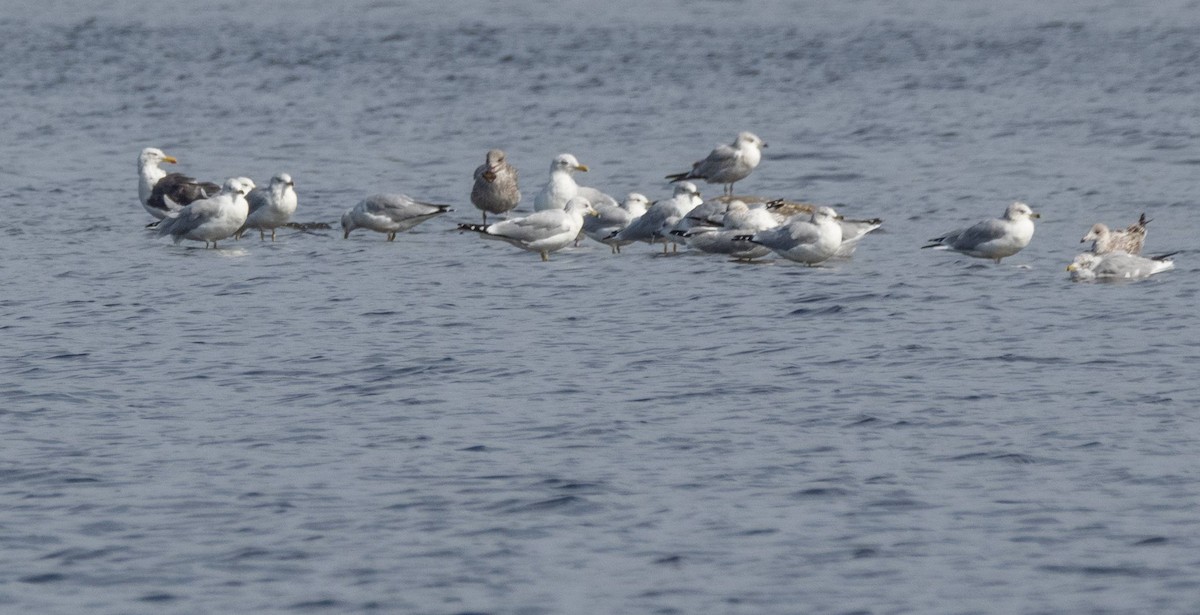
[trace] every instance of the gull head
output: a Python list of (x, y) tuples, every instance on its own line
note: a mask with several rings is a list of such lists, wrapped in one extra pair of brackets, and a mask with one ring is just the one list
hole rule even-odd
[(599, 215), (587, 198), (575, 196), (568, 201), (563, 209), (568, 213), (573, 213), (578, 212), (584, 215), (594, 216)]
[(700, 198), (700, 193), (696, 185), (691, 182), (684, 181), (677, 184), (674, 189), (673, 196), (688, 195), (695, 198)]
[(227, 179), (222, 187), (222, 192), (235, 193), (243, 196), (255, 188), (254, 182), (248, 178), (244, 177), (236, 177)]
[(563, 171), (569, 174), (579, 171), (587, 172), (589, 170), (587, 166), (579, 163), (577, 159), (572, 154), (559, 154), (551, 161), (550, 172)]
[(1084, 243), (1088, 241), (1100, 241), (1110, 233), (1109, 227), (1101, 223), (1095, 223), (1085, 236), (1080, 241), (1080, 243)]
[(1071, 279), (1076, 281), (1085, 280), (1090, 280), (1095, 278), (1095, 269), (1099, 264), (1102, 257), (1093, 253), (1081, 253), (1075, 257), (1074, 261), (1065, 268), (1070, 274)]
[(753, 146), (762, 149), (769, 146), (760, 137), (750, 132), (744, 131), (739, 133), (735, 141), (735, 146), (744, 144)]
[(273, 176), (271, 179), (270, 185), (272, 189), (276, 188), (283, 189), (287, 187), (294, 187), (294, 182), (289, 174), (281, 172)]
[(150, 147), (146, 147), (140, 153), (138, 159), (139, 166), (143, 167), (149, 165), (156, 165), (162, 162), (174, 164), (178, 162), (176, 158), (166, 155), (161, 149)]
[(637, 213), (644, 213), (649, 205), (649, 201), (647, 197), (640, 193), (629, 193), (621, 203), (621, 207), (627, 211)]
[(1009, 205), (1004, 216), (1006, 220), (1015, 221), (1025, 218), (1033, 219), (1040, 218), (1040, 214), (1033, 212), (1031, 208), (1025, 203), (1017, 201)]
[(485, 165), (488, 169), (490, 171), (494, 173), (498, 172), (506, 162), (506, 154), (503, 150), (497, 149), (492, 149), (487, 152), (485, 161)]
[(353, 219), (352, 210), (348, 210), (343, 215), (340, 222), (343, 229), (343, 238), (347, 239), (350, 232), (356, 228), (356, 225)]
[(821, 206), (814, 211), (812, 215), (812, 221), (817, 222), (823, 220), (828, 220), (832, 221), (841, 220), (843, 217), (837, 213), (834, 209), (828, 206)]

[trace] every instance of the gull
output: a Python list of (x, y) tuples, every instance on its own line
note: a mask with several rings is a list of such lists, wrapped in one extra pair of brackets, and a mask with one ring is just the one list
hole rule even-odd
[(260, 240), (265, 239), (264, 230), (271, 230), (271, 239), (274, 243), (277, 228), (287, 224), (297, 207), (297, 197), (291, 176), (286, 173), (280, 173), (273, 176), (267, 189), (257, 188), (250, 191), (246, 196), (249, 207), (249, 213), (246, 221), (235, 237), (239, 239), (246, 230), (253, 228), (260, 230)]
[(231, 236), (239, 230), (245, 222), (248, 214), (248, 204), (244, 195), (255, 187), (250, 179), (242, 177), (228, 179), (217, 194), (209, 198), (197, 200), (166, 216), (157, 227), (158, 236), (171, 236), (176, 244), (185, 239), (204, 241), (206, 249), (211, 242), (213, 248), (217, 248), (217, 241)]
[(192, 178), (179, 173), (167, 173), (158, 166), (161, 163), (177, 164), (177, 158), (166, 155), (161, 149), (150, 147), (142, 149), (138, 157), (139, 190), (139, 200), (147, 212), (158, 220), (165, 218), (169, 214), (196, 200), (210, 197), (218, 193), (222, 187), (209, 182), (199, 182)]
[(1093, 242), (1091, 252), (1098, 254), (1121, 251), (1134, 255), (1140, 254), (1144, 243), (1147, 232), (1146, 225), (1150, 222), (1146, 218), (1145, 213), (1142, 213), (1138, 221), (1123, 230), (1112, 231), (1105, 225), (1101, 223), (1094, 224), (1086, 235), (1081, 239), (1080, 243)]
[(830, 206), (820, 206), (807, 220), (796, 215), (785, 224), (749, 235), (743, 235), (735, 239), (746, 240), (766, 247), (787, 259), (806, 264), (810, 266), (826, 261), (837, 253), (842, 241), (842, 231), (838, 221), (839, 215)]
[(585, 198), (593, 205), (605, 204), (620, 205), (614, 198), (594, 188), (579, 186), (572, 175), (577, 171), (587, 172), (590, 168), (580, 163), (572, 154), (559, 154), (551, 161), (549, 179), (536, 196), (534, 202), (534, 211), (542, 211), (552, 209), (563, 209), (569, 200), (577, 196)]
[(486, 226), (488, 213), (506, 215), (520, 203), (521, 195), (518, 186), (518, 170), (507, 162), (505, 152), (499, 149), (492, 149), (486, 153), (485, 163), (474, 170), (474, 182), (470, 197), (473, 204), (482, 212), (483, 222)]
[(1102, 254), (1087, 252), (1078, 255), (1067, 268), (1073, 281), (1132, 279), (1144, 278), (1174, 268), (1174, 263), (1170, 258), (1174, 253), (1147, 258), (1122, 252), (1113, 252)]
[[(842, 243), (835, 257), (840, 258), (847, 258), (852, 256), (862, 238), (882, 226), (883, 220), (878, 218), (864, 219), (850, 219), (839, 216), (838, 223), (842, 230)], [(818, 206), (806, 203), (793, 202), (782, 199), (776, 199), (765, 202), (766, 208), (773, 213), (789, 217), (801, 214), (811, 215)]]
[(673, 195), (670, 199), (654, 202), (645, 213), (629, 224), (626, 228), (615, 233), (612, 238), (620, 242), (630, 243), (640, 241), (652, 244), (661, 242), (664, 246), (664, 254), (667, 254), (668, 234), (673, 225), (702, 203), (698, 189), (692, 182), (682, 182), (675, 187)]
[(688, 245), (702, 252), (720, 254), (728, 254), (739, 260), (746, 260), (763, 257), (771, 253), (771, 248), (755, 244), (748, 239), (749, 234), (778, 227), (782, 220), (762, 207), (751, 208), (738, 199), (728, 203), (727, 211), (720, 217), (720, 226), (695, 226), (690, 229), (682, 229), (672, 230), (670, 234), (686, 238)]
[(618, 207), (603, 203), (593, 208), (598, 212), (596, 216), (588, 217), (584, 219), (583, 233), (592, 239), (610, 246), (613, 254), (619, 254), (622, 246), (628, 245), (631, 241), (619, 241), (613, 236), (645, 213), (649, 204), (648, 198), (639, 193), (629, 193)]
[(1015, 202), (1008, 206), (1002, 218), (985, 220), (965, 229), (957, 230), (929, 240), (930, 244), (921, 247), (943, 250), (953, 250), (972, 257), (993, 259), (997, 264), (1004, 258), (1015, 254), (1028, 245), (1034, 233), (1033, 218), (1040, 218), (1040, 214), (1033, 212), (1025, 203)]
[(510, 219), (489, 225), (475, 224), (458, 224), (459, 231), (474, 231), (485, 237), (504, 241), (524, 250), (539, 253), (542, 261), (549, 261), (549, 253), (557, 251), (573, 243), (583, 227), (585, 215), (595, 215), (596, 211), (587, 200), (581, 197), (575, 197), (568, 201), (564, 209), (553, 209), (540, 211), (526, 217)]
[(692, 179), (702, 179), (709, 183), (725, 185), (724, 194), (732, 196), (733, 184), (749, 175), (759, 163), (761, 158), (761, 149), (768, 145), (751, 132), (740, 132), (733, 143), (720, 145), (713, 149), (705, 159), (695, 162), (690, 171), (666, 176), (672, 183)]
[(388, 241), (394, 241), (396, 233), (406, 231), (427, 220), (452, 210), (450, 206), (417, 201), (403, 194), (377, 194), (366, 198), (345, 212), (341, 219), (344, 238), (348, 238), (351, 231), (357, 228), (363, 228), (386, 234)]

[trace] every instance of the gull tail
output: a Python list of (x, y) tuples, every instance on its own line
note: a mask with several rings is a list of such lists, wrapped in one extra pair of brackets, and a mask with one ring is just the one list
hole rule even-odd
[(471, 231), (483, 234), (487, 234), (487, 229), (489, 225), (464, 223), (456, 225), (459, 231)]

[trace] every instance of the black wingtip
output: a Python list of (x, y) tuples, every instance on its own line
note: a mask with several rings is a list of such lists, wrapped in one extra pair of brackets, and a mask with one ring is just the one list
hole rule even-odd
[(665, 178), (671, 181), (668, 183), (673, 183), (684, 180), (689, 179), (689, 173), (679, 173), (665, 176)]
[(463, 223), (456, 226), (459, 231), (470, 231), (475, 232), (482, 233), (486, 234), (488, 225)]

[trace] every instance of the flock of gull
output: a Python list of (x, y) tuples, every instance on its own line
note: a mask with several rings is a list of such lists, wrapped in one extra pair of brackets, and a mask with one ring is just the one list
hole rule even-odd
[[(635, 191), (619, 201), (595, 188), (578, 185), (574, 174), (589, 170), (571, 154), (560, 154), (551, 161), (548, 180), (533, 199), (534, 214), (511, 217), (521, 201), (517, 170), (499, 148), (487, 152), (485, 162), (475, 170), (470, 200), (482, 215), (482, 224), (458, 224), (458, 229), (538, 253), (545, 262), (552, 253), (588, 238), (609, 246), (614, 255), (631, 243), (661, 244), (664, 254), (683, 246), (702, 252), (726, 255), (739, 260), (758, 259), (772, 254), (810, 266), (851, 255), (862, 238), (882, 225), (879, 219), (847, 220), (830, 207), (773, 199), (734, 196), (733, 185), (753, 173), (767, 144), (753, 133), (741, 132), (731, 144), (720, 145), (686, 171), (665, 176), (676, 186), (671, 197), (654, 201)], [(177, 159), (152, 146), (139, 154), (139, 197), (145, 210), (158, 220), (149, 225), (161, 236), (205, 242), (206, 247), (254, 229), (275, 241), (277, 228), (289, 226), (298, 202), (293, 180), (286, 172), (275, 175), (264, 189), (245, 177), (233, 177), (218, 185), (160, 169), (161, 163), (176, 164)], [(1091, 249), (1077, 256), (1067, 268), (1073, 280), (1128, 279), (1146, 277), (1172, 268), (1171, 254), (1147, 258), (1140, 255), (1148, 221), (1143, 214), (1136, 223), (1120, 231), (1096, 223), (1080, 242), (1092, 242)], [(1023, 202), (1009, 204), (1003, 215), (933, 238), (923, 247), (950, 251), (997, 262), (1017, 253), (1031, 242), (1039, 215)], [(344, 239), (358, 227), (385, 234), (388, 241), (423, 222), (451, 211), (450, 206), (419, 201), (402, 194), (376, 194), (363, 199), (340, 217)], [(722, 196), (703, 201), (693, 179), (724, 186)], [(503, 218), (489, 223), (488, 215)]]

